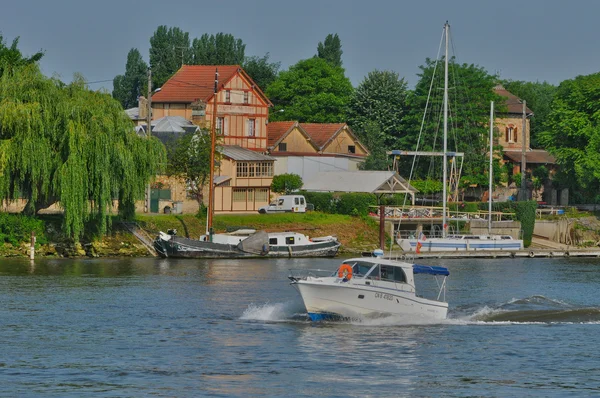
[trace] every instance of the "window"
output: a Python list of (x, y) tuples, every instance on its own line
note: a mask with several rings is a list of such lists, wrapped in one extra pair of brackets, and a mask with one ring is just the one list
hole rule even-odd
[(285, 239), (285, 243), (288, 245), (293, 245), (295, 241), (295, 239), (292, 235), (292, 237), (286, 237)]
[(268, 189), (264, 188), (258, 188), (257, 190), (256, 188), (255, 199), (258, 202), (267, 202), (268, 200)]
[(237, 174), (236, 172), (237, 177), (247, 177), (248, 175), (248, 163), (244, 162), (239, 162), (236, 167), (237, 169)]
[(248, 119), (247, 122), (247, 135), (250, 137), (254, 137), (255, 135), (255, 119)]
[(241, 188), (234, 188), (233, 191), (233, 202), (245, 202), (246, 200), (246, 189)]
[(355, 150), (355, 146), (353, 145), (348, 145), (348, 153), (352, 153), (352, 154), (356, 153)]
[(270, 162), (238, 162), (236, 165), (236, 177), (273, 177), (273, 164)]
[(512, 127), (514, 126), (510, 125), (506, 127), (506, 134), (505, 138), (507, 143), (516, 143), (517, 141), (517, 127)]
[(277, 238), (275, 237), (273, 238), (269, 238), (269, 244), (272, 245), (277, 245)]
[(225, 123), (224, 121), (224, 117), (219, 117), (217, 118), (216, 133), (220, 135), (224, 135), (224, 127)]
[(285, 152), (287, 151), (287, 143), (280, 143), (278, 146), (278, 151)]
[(249, 93), (250, 92), (246, 91), (244, 93), (244, 104), (248, 104), (249, 102)]
[(231, 90), (226, 90), (225, 93), (225, 101), (226, 103), (230, 103), (231, 101)]
[(359, 262), (349, 263), (345, 263), (343, 264), (348, 264), (352, 266), (353, 268), (353, 273), (357, 276), (362, 276), (366, 275), (371, 268), (372, 268), (373, 264), (365, 262), (363, 262), (357, 261)]
[(247, 192), (247, 201), (250, 202), (254, 202), (254, 189), (248, 189)]
[(298, 197), (293, 198), (295, 199), (295, 205), (299, 205), (300, 203), (300, 198)]

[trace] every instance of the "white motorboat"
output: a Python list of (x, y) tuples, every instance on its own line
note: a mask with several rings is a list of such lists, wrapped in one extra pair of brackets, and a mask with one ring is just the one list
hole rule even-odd
[[(409, 319), (441, 320), (446, 318), (449, 304), (445, 301), (446, 279), (449, 274), (448, 268), (422, 265), (381, 258), (383, 252), (379, 251), (379, 257), (364, 257), (345, 260), (335, 272), (326, 276), (319, 276), (324, 270), (290, 270), (291, 285), (297, 289), (303, 299), (309, 318), (314, 321), (327, 319), (346, 318), (357, 319), (387, 316), (398, 316)], [(434, 276), (436, 283), (437, 297), (426, 298), (416, 293), (415, 278), (419, 273)]]

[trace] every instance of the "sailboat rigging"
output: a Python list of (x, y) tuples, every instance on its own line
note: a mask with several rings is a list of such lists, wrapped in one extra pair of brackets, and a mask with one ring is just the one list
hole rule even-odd
[[(465, 251), (488, 250), (519, 250), (523, 248), (523, 240), (514, 239), (511, 235), (492, 235), (491, 230), (492, 169), (493, 143), (493, 110), (490, 117), (490, 151), (489, 214), (488, 235), (448, 234), (448, 158), (458, 156), (457, 152), (448, 152), (447, 138), (448, 134), (448, 76), (449, 58), (448, 54), (449, 44), (449, 25), (446, 21), (444, 28), (445, 47), (444, 78), (443, 113), (443, 161), (442, 226), (442, 232), (441, 237), (432, 237), (428, 239), (421, 231), (405, 237), (399, 229), (396, 240), (397, 244), (405, 251), (409, 252), (414, 251), (418, 253), (422, 251), (436, 252), (441, 251)], [(395, 155), (399, 154), (403, 151), (391, 151), (390, 154)], [(415, 151), (415, 156), (420, 152)]]

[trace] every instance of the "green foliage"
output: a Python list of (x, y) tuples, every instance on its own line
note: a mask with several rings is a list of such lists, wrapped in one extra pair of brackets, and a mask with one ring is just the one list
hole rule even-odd
[[(471, 64), (458, 64), (452, 59), (449, 63), (449, 86), (453, 88), (449, 93), (449, 105), (448, 150), (466, 153), (461, 174), (470, 180), (479, 180), (487, 171), (489, 160), (489, 148), (488, 144), (489, 128), (489, 113), (490, 101), (501, 103), (502, 99), (493, 90), (496, 84), (496, 77), (491, 75), (481, 67)], [(407, 98), (410, 110), (404, 119), (405, 126), (398, 138), (399, 149), (415, 150), (421, 126), (424, 126), (418, 151), (443, 151), (443, 125), (440, 113), (442, 108), (444, 79), (441, 61), (436, 65), (435, 61), (427, 59), (425, 65), (421, 67), (420, 79), (414, 90)], [(420, 160), (416, 167), (414, 179), (428, 177), (441, 180), (442, 169), (441, 158), (431, 157), (425, 161)], [(410, 170), (412, 159), (403, 160), (402, 168)], [(424, 115), (424, 111), (429, 97), (428, 112)]]
[(11, 73), (16, 69), (22, 66), (32, 64), (36, 64), (44, 55), (43, 51), (38, 52), (29, 57), (24, 57), (20, 50), (18, 48), (19, 37), (16, 37), (13, 41), (10, 47), (7, 46), (2, 34), (0, 32), (0, 77), (5, 73)]
[(390, 71), (380, 71), (376, 70), (369, 73), (367, 77), (363, 80), (354, 92), (350, 100), (347, 112), (347, 122), (363, 143), (372, 151), (382, 147), (395, 149), (398, 137), (402, 129), (402, 119), (407, 111), (407, 84), (404, 78), (399, 78), (398, 73)]
[(343, 68), (333, 66), (323, 59), (317, 58), (303, 60), (290, 67), (288, 71), (282, 71), (277, 79), (268, 86), (266, 94), (275, 105), (277, 109), (285, 109), (283, 113), (274, 112), (270, 114), (272, 121), (285, 120), (296, 120), (302, 123), (310, 122), (319, 123), (340, 123), (345, 122), (345, 111), (353, 90), (350, 80), (345, 76)]
[(300, 189), (302, 187), (303, 183), (302, 179), (299, 175), (291, 173), (287, 173), (274, 176), (272, 181), (271, 188), (272, 192), (289, 194)]
[(43, 221), (34, 217), (4, 213), (0, 213), (0, 244), (5, 242), (17, 246), (22, 242), (29, 242), (30, 240), (31, 232), (34, 232), (36, 237), (36, 242), (40, 244), (47, 244), (47, 239), (45, 233), (45, 226)]
[(441, 180), (426, 179), (424, 180), (415, 180), (411, 181), (411, 185), (417, 189), (421, 194), (427, 195), (437, 193), (443, 191), (443, 184)]
[(386, 153), (385, 146), (381, 137), (380, 128), (376, 122), (372, 121), (364, 121), (360, 141), (369, 148), (370, 153), (358, 167), (362, 170), (389, 170), (391, 167), (391, 158)]
[(514, 202), (514, 207), (516, 215), (516, 219), (521, 222), (521, 228), (523, 232), (523, 237), (524, 247), (529, 247), (531, 244), (535, 222), (537, 205), (537, 201), (521, 201), (519, 202)]
[(113, 81), (113, 90), (112, 94), (114, 98), (120, 102), (124, 109), (126, 109), (138, 106), (138, 96), (143, 95), (147, 96), (147, 72), (148, 66), (137, 49), (133, 48), (129, 52), (127, 56), (127, 61), (125, 69), (125, 74), (116, 76)]
[(551, 105), (558, 87), (545, 82), (536, 82), (514, 81), (503, 81), (503, 85), (509, 92), (526, 101), (527, 107), (534, 111), (534, 117), (530, 119), (530, 146), (533, 148), (540, 148), (538, 137), (541, 132), (546, 130), (548, 125), (548, 119), (551, 109)]
[(152, 84), (153, 88), (159, 88), (184, 64), (189, 64), (192, 58), (192, 53), (190, 47), (189, 32), (184, 32), (178, 27), (168, 28), (164, 25), (159, 26), (150, 39), (150, 48), (149, 52), (150, 66), (152, 69)]
[(236, 39), (233, 35), (220, 32), (215, 35), (204, 34), (198, 39), (194, 39), (191, 46), (192, 64), (197, 65), (242, 65), (245, 57), (245, 45), (241, 39)]
[(341, 48), (341, 40), (337, 34), (328, 34), (324, 42), (325, 43), (319, 42), (317, 48), (317, 57), (323, 59), (335, 67), (342, 67), (342, 61), (341, 57), (343, 52)]
[(173, 176), (177, 176), (185, 180), (190, 194), (202, 207), (203, 201), (203, 190), (210, 177), (210, 167), (211, 137), (208, 131), (200, 131), (195, 133), (189, 132), (183, 134), (172, 141), (166, 142), (167, 154), (167, 174)]
[(262, 91), (265, 91), (268, 87), (276, 78), (281, 64), (280, 62), (269, 62), (270, 53), (266, 53), (263, 57), (254, 56), (246, 58), (243, 65), (243, 68), (254, 81)]
[(326, 192), (313, 192), (301, 191), (301, 194), (305, 196), (306, 201), (314, 206), (314, 211), (320, 211), (326, 213), (335, 213), (335, 206), (334, 199), (332, 193)]
[(548, 129), (539, 135), (539, 141), (549, 152), (555, 156), (560, 167), (558, 173), (553, 176), (553, 180), (560, 186), (569, 188), (574, 198), (577, 194), (584, 202), (593, 202), (596, 194), (600, 189), (600, 72), (585, 76), (579, 76), (575, 79), (563, 81), (558, 88), (553, 101), (546, 125)]
[(150, 178), (158, 173), (164, 158), (164, 148), (158, 140), (141, 138), (136, 135), (120, 104), (109, 95), (87, 90), (81, 77), (69, 85), (44, 77), (35, 64), (17, 68), (12, 74), (4, 74), (0, 79), (0, 200), (15, 200), (19, 194), (29, 201), (26, 210), (32, 213), (57, 201), (64, 210), (63, 230), (66, 235), (76, 239), (81, 238), (86, 220), (96, 222), (100, 233), (105, 233), (109, 221), (108, 212), (115, 198), (126, 205), (144, 197), (145, 187)]
[(355, 216), (366, 216), (369, 212), (369, 207), (377, 205), (377, 200), (375, 195), (366, 193), (344, 193), (338, 199), (336, 207), (336, 213)]

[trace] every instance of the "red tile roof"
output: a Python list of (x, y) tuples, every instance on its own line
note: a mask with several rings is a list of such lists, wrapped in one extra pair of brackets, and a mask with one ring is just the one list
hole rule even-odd
[(273, 147), (278, 140), (292, 128), (297, 122), (295, 121), (281, 121), (279, 122), (269, 122), (267, 126), (267, 132), (268, 140), (267, 147)]
[(220, 65), (216, 66), (200, 65), (183, 65), (161, 88), (159, 92), (152, 95), (152, 102), (191, 103), (197, 100), (208, 101), (212, 96), (214, 91), (215, 69), (218, 69), (219, 77), (219, 89), (235, 75), (242, 68), (238, 65)]
[(332, 123), (301, 123), (300, 126), (311, 138), (314, 144), (322, 150), (324, 145), (341, 129), (346, 125), (343, 123), (334, 124)]
[[(550, 154), (544, 150), (531, 150), (525, 152), (526, 158), (526, 163), (539, 164), (556, 164), (556, 159)], [(515, 163), (520, 163), (521, 161), (522, 151), (505, 151), (503, 155)]]
[[(522, 100), (513, 94), (508, 91), (501, 85), (497, 85), (494, 89), (495, 93), (499, 95), (506, 98), (505, 104), (508, 109), (508, 113), (513, 114), (518, 114), (522, 115), (523, 109)], [(526, 114), (534, 113), (527, 106), (526, 109)]]

